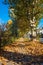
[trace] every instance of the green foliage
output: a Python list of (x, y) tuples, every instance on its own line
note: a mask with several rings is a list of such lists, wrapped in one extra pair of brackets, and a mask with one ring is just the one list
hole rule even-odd
[[(0, 48), (6, 45), (11, 44), (14, 40), (12, 42), (11, 30), (10, 31), (10, 26), (8, 27), (7, 28), (8, 24), (4, 25), (2, 24), (0, 27)], [(6, 29), (5, 30), (5, 28), (6, 28)]]
[[(28, 28), (29, 31), (31, 28), (31, 32), (34, 27), (31, 27), (31, 24), (30, 19), (33, 23), (34, 16), (35, 18), (34, 22), (38, 23), (34, 25), (36, 25), (36, 28), (39, 22), (39, 20), (42, 16), (43, 17), (42, 13), (43, 15), (43, 6), (42, 8), (43, 4), (43, 0), (8, 0), (9, 6), (9, 14), (12, 20), (13, 20), (12, 29), (12, 33), (15, 34), (17, 37), (18, 35), (17, 36), (18, 32), (18, 28), (19, 29), (21, 30), (19, 31), (26, 32)], [(4, 1), (7, 2), (7, 0)], [(15, 32), (16, 33), (14, 33), (14, 32)]]

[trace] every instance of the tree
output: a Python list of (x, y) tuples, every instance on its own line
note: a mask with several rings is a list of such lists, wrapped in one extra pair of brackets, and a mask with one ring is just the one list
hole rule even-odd
[(5, 24), (1, 24), (0, 27), (0, 48), (4, 46), (7, 42), (6, 38), (5, 35), (6, 37), (5, 33), (6, 29), (5, 28)]
[[(38, 21), (42, 16), (43, 18), (42, 12), (43, 14), (43, 6), (42, 8), (43, 4), (43, 0), (8, 0), (9, 8), (9, 12), (11, 19), (12, 17), (13, 23), (13, 28), (15, 24), (16, 33), (18, 28), (19, 29), (23, 31), (27, 31), (27, 30), (31, 29), (32, 36), (33, 34), (33, 30), (36, 30), (37, 24), (40, 22)], [(7, 0), (4, 1), (7, 2)]]
[(9, 24), (3, 24), (3, 22), (0, 26), (0, 48), (1, 48), (6, 45), (10, 43), (11, 43), (12, 39), (11, 41), (11, 34), (10, 27), (12, 26), (9, 26), (9, 30), (7, 25)]

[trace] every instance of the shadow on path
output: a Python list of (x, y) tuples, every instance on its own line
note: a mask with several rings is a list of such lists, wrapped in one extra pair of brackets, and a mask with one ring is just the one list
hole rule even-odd
[(15, 62), (19, 64), (20, 61), (22, 64), (23, 65), (30, 65), (28, 64), (32, 65), (29, 63), (40, 63), (38, 64), (43, 63), (43, 55), (36, 56), (34, 55), (29, 55), (20, 53), (14, 52), (12, 52), (1, 50), (0, 55), (1, 56), (10, 61), (11, 61)]

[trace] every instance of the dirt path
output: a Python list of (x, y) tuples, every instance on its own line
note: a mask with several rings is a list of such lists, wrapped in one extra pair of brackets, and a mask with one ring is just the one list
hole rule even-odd
[(4, 50), (1, 51), (0, 56), (0, 63), (3, 63), (5, 65), (43, 65), (43, 44), (39, 43), (40, 42), (32, 41), (34, 42), (30, 41), (32, 42), (15, 42), (12, 44), (4, 47)]

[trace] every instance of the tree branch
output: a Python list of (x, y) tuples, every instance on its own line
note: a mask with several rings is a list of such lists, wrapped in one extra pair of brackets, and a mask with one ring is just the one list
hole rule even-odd
[(41, 12), (39, 11), (35, 13), (34, 16), (35, 16)]

